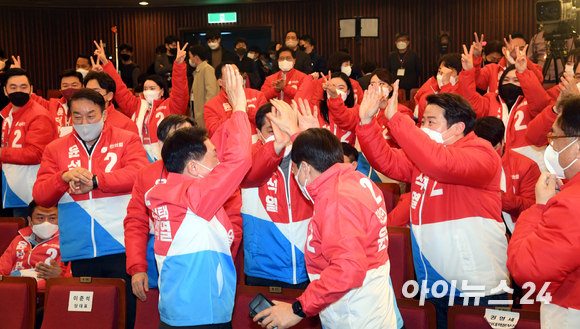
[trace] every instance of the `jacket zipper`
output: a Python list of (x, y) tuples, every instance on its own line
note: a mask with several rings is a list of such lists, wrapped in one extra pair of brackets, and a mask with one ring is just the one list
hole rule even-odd
[[(287, 179), (285, 178), (283, 173), (280, 167), (278, 167), (278, 171), (280, 172), (284, 186), (284, 191), (286, 196), (288, 208), (288, 212), (290, 229), (289, 231), (290, 237), (290, 245), (292, 257), (293, 273), (293, 284), (297, 284), (296, 271), (296, 258), (293, 240), (292, 212), (291, 207), (291, 200), (289, 188), (286, 183)], [(288, 174), (291, 175), (291, 167), (290, 165)], [(290, 183), (289, 179), (287, 183)]]
[[(422, 213), (423, 203), (425, 199), (427, 192), (427, 188), (430, 178), (426, 176), (422, 173), (424, 177), (423, 190), (423, 195), (421, 199), (421, 203), (419, 213), (419, 235), (417, 243), (418, 245), (421, 259), (425, 272), (425, 283), (427, 283), (428, 279), (428, 273), (424, 260), (424, 258), (422, 250), (422, 227), (421, 229), (422, 223)], [(422, 284), (419, 285), (422, 286)]]

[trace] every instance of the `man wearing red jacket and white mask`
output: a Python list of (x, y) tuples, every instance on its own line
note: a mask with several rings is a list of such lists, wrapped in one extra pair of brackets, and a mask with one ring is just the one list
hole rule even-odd
[[(215, 73), (216, 78), (221, 90), (219, 94), (207, 102), (204, 106), (204, 112), (203, 116), (205, 123), (205, 128), (207, 129), (209, 137), (212, 138), (215, 133), (221, 125), (231, 117), (232, 113), (232, 106), (225, 91), (225, 83), (224, 72), (227, 65), (231, 65), (237, 71), (239, 70), (233, 61), (224, 61), (216, 66)], [(258, 109), (267, 102), (262, 92), (249, 88), (243, 88), (246, 95), (248, 112), (248, 117), (250, 121), (253, 135), (255, 131), (255, 115)], [(256, 141), (258, 138), (256, 135), (252, 141)]]
[(160, 328), (168, 328), (190, 326), (202, 326), (206, 328), (230, 328), (235, 296), (236, 273), (230, 249), (234, 239), (232, 225), (223, 207), (225, 203), (237, 189), (251, 165), (251, 144), (250, 125), (247, 117), (245, 94), (242, 86), (243, 78), (228, 64), (225, 75), (226, 87), (234, 112), (218, 133), (222, 135), (221, 145), (214, 146), (208, 137), (205, 129), (198, 127), (178, 129), (166, 139), (162, 151), (162, 159), (169, 173), (165, 183), (156, 185), (145, 194), (145, 203), (150, 210), (155, 221), (155, 256), (159, 271), (159, 308), (161, 321)]
[[(130, 283), (125, 267), (126, 262), (123, 229), (123, 220), (138, 170), (148, 164), (145, 152), (137, 135), (122, 129), (104, 124), (107, 113), (103, 96), (94, 90), (83, 88), (72, 95), (69, 101), (73, 124), (75, 132), (58, 139), (47, 146), (33, 191), (34, 198), (40, 206), (50, 206), (58, 203), (59, 215), (60, 241), (63, 261), (71, 261), (72, 276), (78, 277), (82, 276), (120, 278)], [(131, 291), (131, 286), (127, 283), (127, 312), (129, 329), (134, 320), (136, 300)]]
[[(411, 229), (414, 261), (417, 277), (422, 289), (421, 293), (436, 306), (438, 328), (447, 328), (447, 310), (450, 304), (463, 302), (461, 295), (467, 292), (480, 294), (479, 305), (484, 307), (491, 300), (507, 300), (508, 294), (495, 288), (510, 281), (506, 265), (507, 240), (505, 236), (505, 226), (501, 218), (500, 182), (501, 178), (501, 159), (490, 143), (479, 138), (472, 132), (476, 117), (468, 102), (457, 94), (443, 93), (427, 96), (427, 106), (422, 121), (422, 129), (417, 128), (411, 119), (397, 111), (397, 97), (391, 97), (385, 114), (389, 120), (388, 128), (400, 146), (400, 150), (389, 147), (375, 118), (375, 114), (379, 111), (380, 96), (377, 88), (368, 88), (363, 99), (369, 104), (361, 104), (360, 113), (362, 125), (358, 126), (356, 132), (363, 152), (374, 169), (395, 180), (411, 182)], [(434, 291), (437, 280), (443, 280), (445, 288)], [(398, 93), (398, 81), (394, 86), (394, 95)], [(475, 286), (484, 288), (474, 292)], [(472, 306), (475, 300), (470, 298), (469, 302)]]
[(261, 89), (267, 101), (274, 98), (284, 101), (290, 105), (296, 94), (300, 92), (304, 79), (313, 79), (311, 75), (305, 74), (293, 68), (296, 61), (296, 52), (285, 46), (278, 50), (277, 55), (278, 65), (281, 71), (267, 77)]
[[(181, 48), (178, 41), (177, 53), (172, 70), (172, 91), (170, 95), (165, 79), (157, 75), (148, 76), (143, 86), (143, 97), (134, 96), (127, 88), (113, 65), (107, 60), (101, 40), (100, 45), (94, 42), (96, 46), (95, 55), (98, 55), (97, 63), (93, 66), (93, 70), (98, 71), (103, 70), (114, 79), (117, 89), (114, 98), (121, 110), (136, 123), (142, 143), (151, 163), (160, 159), (160, 151), (158, 147), (156, 131), (161, 120), (170, 114), (185, 114), (189, 100), (189, 94), (187, 78), (187, 68), (185, 63), (187, 43)], [(99, 60), (102, 64), (102, 68), (98, 65)]]
[[(521, 285), (527, 282), (532, 282), (538, 291), (548, 284), (547, 293), (542, 297), (547, 303), (542, 304), (540, 312), (542, 328), (554, 328), (565, 329), (580, 328), (580, 257), (580, 221), (578, 221), (578, 206), (580, 198), (580, 96), (576, 95), (562, 101), (562, 110), (552, 128), (552, 132), (548, 137), (550, 145), (546, 151), (546, 163), (550, 172), (542, 173), (535, 187), (535, 205), (522, 213), (519, 218), (508, 249), (508, 268), (515, 281)], [(562, 184), (561, 179), (566, 179), (568, 183)]]
[[(84, 87), (90, 89), (95, 90), (103, 96), (106, 102), (105, 106), (106, 106), (107, 115), (105, 123), (106, 124), (120, 128), (134, 133), (138, 135), (139, 131), (135, 123), (129, 118), (121, 112), (115, 109), (113, 102), (114, 95), (116, 90), (116, 83), (110, 75), (104, 72), (100, 72), (90, 71), (85, 78), (84, 83)], [(72, 132), (72, 127), (69, 128)]]
[[(319, 315), (323, 326), (327, 328), (377, 328), (396, 329), (397, 325), (392, 289), (389, 283), (390, 263), (388, 254), (387, 217), (384, 203), (379, 189), (364, 175), (354, 169), (352, 165), (343, 163), (344, 157), (340, 140), (325, 128), (313, 128), (300, 133), (294, 141), (291, 154), (294, 176), (305, 197), (314, 203), (314, 214), (309, 224), (305, 258), (308, 274), (312, 282), (302, 295), (292, 304), (280, 302), (255, 316), (254, 321), (266, 317), (261, 323), (263, 328), (290, 328), (307, 316)], [(285, 124), (274, 116), (269, 117), (278, 126)]]
[(502, 120), (498, 118), (490, 116), (486, 116), (477, 120), (474, 131), (477, 136), (490, 142), (494, 148), (502, 158), (502, 177), (501, 181), (502, 199), (502, 216), (508, 230), (508, 234), (512, 235), (517, 219), (521, 212), (532, 206), (535, 202), (535, 185), (541, 173), (537, 163), (526, 157), (512, 150), (505, 148), (504, 135), (505, 137), (505, 127)]
[(2, 77), (4, 87), (3, 91), (10, 101), (9, 105), (4, 108), (0, 113), (3, 119), (0, 158), (2, 165), (2, 195), (4, 208), (13, 208), (14, 217), (27, 217), (28, 205), (32, 200), (32, 188), (35, 181), (45, 146), (54, 139), (56, 130), (54, 121), (43, 107), (30, 99), (32, 92), (29, 75), (25, 70), (18, 68), (8, 70)]
[(44, 290), (47, 279), (54, 277), (64, 276), (66, 272), (66, 267), (61, 262), (58, 227), (58, 211), (56, 206), (45, 208), (40, 206), (33, 200), (30, 204), (28, 210), (28, 221), (30, 226), (19, 230), (19, 235), (15, 237), (0, 259), (0, 275), (13, 276), (22, 276), (33, 277), (37, 279), (37, 290)]
[[(508, 35), (508, 38), (504, 38), (505, 47), (501, 48), (504, 56), (498, 64), (490, 63), (481, 68), (481, 63), (482, 59), (481, 55), (483, 47), (483, 34), (479, 39), (476, 32), (474, 34), (476, 39), (473, 43), (475, 49), (474, 58), (475, 75), (477, 88), (492, 93), (497, 93), (500, 82), (501, 83), (500, 79), (505, 70), (511, 65), (515, 65), (517, 57), (522, 51), (526, 56), (527, 42), (524, 36), (521, 32), (513, 32)], [(527, 62), (527, 67), (531, 70), (533, 74), (542, 85), (544, 81), (542, 67), (525, 57)]]

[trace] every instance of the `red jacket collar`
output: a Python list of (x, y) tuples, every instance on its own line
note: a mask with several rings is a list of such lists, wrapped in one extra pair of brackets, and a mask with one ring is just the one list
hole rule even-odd
[(338, 176), (341, 176), (354, 171), (354, 167), (349, 164), (337, 163), (328, 169), (318, 177), (311, 183), (306, 186), (306, 189), (312, 199), (313, 202), (315, 202), (318, 195), (323, 192), (327, 185), (332, 183)]
[(563, 190), (573, 185), (580, 184), (580, 173), (577, 173), (573, 178), (563, 185), (561, 186), (561, 190)]
[[(35, 102), (31, 99), (26, 103), (26, 104), (17, 111), (14, 114), (19, 116), (23, 113), (27, 111), (28, 109), (32, 108)], [(12, 103), (9, 103), (0, 113), (1, 116), (5, 119), (8, 117), (13, 107)]]

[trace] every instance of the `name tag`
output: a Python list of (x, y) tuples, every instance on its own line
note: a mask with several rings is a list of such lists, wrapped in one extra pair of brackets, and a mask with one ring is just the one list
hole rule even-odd
[(404, 76), (405, 74), (405, 68), (401, 68), (397, 70), (397, 76)]
[(93, 291), (70, 291), (69, 300), (68, 311), (85, 312), (91, 312), (92, 308), (93, 296)]

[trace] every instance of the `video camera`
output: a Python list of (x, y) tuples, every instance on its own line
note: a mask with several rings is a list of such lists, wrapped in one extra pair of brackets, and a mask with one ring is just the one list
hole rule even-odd
[(578, 14), (578, 10), (575, 5), (576, 0), (537, 0), (535, 8), (535, 14), (537, 23), (542, 25), (542, 28), (544, 32), (544, 39), (547, 41), (562, 41), (577, 36), (575, 25)]

